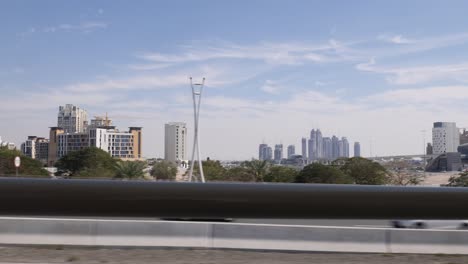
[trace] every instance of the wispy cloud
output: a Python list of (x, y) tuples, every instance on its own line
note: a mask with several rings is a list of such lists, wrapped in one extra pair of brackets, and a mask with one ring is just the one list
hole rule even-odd
[(396, 105), (408, 104), (406, 105), (425, 105), (429, 107), (441, 106), (445, 107), (456, 104), (458, 102), (466, 102), (468, 99), (468, 86), (437, 86), (435, 87), (431, 87), (407, 89), (400, 89), (387, 91), (377, 94), (368, 96), (362, 99), (362, 102), (382, 104), (381, 103)]
[(401, 35), (391, 35), (383, 34), (378, 36), (378, 39), (383, 41), (392, 43), (397, 44), (408, 44), (413, 43), (413, 41), (406, 38)]
[(280, 90), (280, 89), (277, 83), (271, 80), (266, 80), (264, 84), (259, 88), (266, 93), (272, 94), (274, 95), (279, 94)]
[(184, 63), (226, 59), (235, 60), (255, 60), (274, 65), (294, 65), (306, 63), (320, 63), (341, 61), (350, 59), (349, 54), (345, 54), (349, 43), (342, 43), (332, 39), (327, 42), (322, 44), (298, 43), (274, 43), (266, 42), (253, 45), (241, 45), (230, 43), (221, 43), (183, 46), (181, 53), (175, 54), (166, 54), (157, 52), (140, 54), (138, 57), (151, 62), (151, 64), (133, 65), (133, 69), (147, 69), (147, 67), (152, 67), (156, 64), (171, 65)]
[(89, 33), (98, 30), (106, 29), (109, 24), (104, 22), (92, 21), (84, 22), (78, 24), (68, 24), (66, 23), (58, 25), (39, 28), (33, 27), (26, 31), (18, 34), (18, 35), (23, 37), (34, 34), (42, 33), (46, 33), (69, 32), (74, 32)]
[(407, 85), (423, 83), (427, 83), (433, 81), (443, 80), (447, 81), (468, 82), (468, 63), (448, 64), (426, 66), (412, 67), (382, 67), (376, 66), (376, 60), (373, 58), (368, 62), (355, 65), (357, 70), (372, 72), (386, 75), (386, 80), (390, 83), (400, 85)]

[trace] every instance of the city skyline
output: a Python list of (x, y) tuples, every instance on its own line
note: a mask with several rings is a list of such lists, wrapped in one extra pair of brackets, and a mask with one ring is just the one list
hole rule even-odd
[[(295, 144), (297, 154), (302, 143), (299, 137), (312, 127), (320, 127), (323, 135), (346, 135), (350, 142), (360, 142), (362, 157), (422, 153), (424, 143), (431, 140), (430, 134), (424, 135), (419, 131), (431, 131), (433, 121), (456, 122), (461, 127), (468, 127), (468, 121), (464, 114), (464, 103), (468, 97), (468, 58), (464, 55), (468, 49), (468, 22), (465, 18), (466, 2), (458, 2), (458, 9), (443, 2), (411, 1), (374, 2), (370, 1), (345, 2), (339, 1), (316, 2), (300, 1), (292, 3), (263, 1), (231, 2), (206, 1), (199, 3), (173, 1), (169, 2), (88, 2), (66, 3), (49, 0), (25, 4), (15, 1), (3, 2), (0, 15), (5, 22), (0, 28), (1, 47), (0, 52), (0, 89), (2, 100), (0, 107), (0, 134), (4, 140), (20, 145), (30, 135), (44, 137), (49, 134), (48, 127), (56, 122), (56, 105), (73, 104), (101, 115), (109, 111), (118, 127), (143, 126), (148, 137), (143, 144), (145, 157), (164, 157), (164, 124), (175, 120), (185, 122), (189, 131), (193, 128), (189, 75), (196, 80), (207, 77), (200, 117), (202, 156), (223, 160), (244, 160), (255, 157), (259, 141)], [(210, 14), (204, 19), (199, 19), (199, 12)], [(189, 137), (188, 146), (193, 145)]]

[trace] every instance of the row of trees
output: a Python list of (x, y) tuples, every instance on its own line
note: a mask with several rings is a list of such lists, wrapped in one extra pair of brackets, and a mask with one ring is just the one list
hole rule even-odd
[(113, 158), (106, 152), (98, 148), (91, 148), (93, 147), (70, 153), (69, 154), (61, 158), (56, 164), (60, 174), (69, 176), (71, 178), (104, 178), (127, 179), (147, 179), (170, 180), (174, 180), (177, 172), (177, 168), (176, 165), (166, 161), (158, 162), (149, 170), (146, 162), (140, 161), (124, 161)]
[[(292, 168), (281, 166), (275, 166), (266, 161), (254, 160), (244, 162), (238, 167), (227, 169), (223, 167), (219, 161), (206, 160), (202, 162), (204, 170), (205, 178), (209, 181), (231, 181), (254, 182), (272, 182), (295, 183), (313, 183), (346, 184), (382, 185), (387, 184), (403, 185), (418, 184), (424, 179), (418, 176), (410, 175), (388, 170), (378, 163), (361, 157), (355, 157), (353, 158), (339, 159), (335, 161), (330, 165), (326, 165), (315, 163), (306, 166), (301, 170), (297, 170)], [(195, 173), (198, 174), (198, 167), (197, 164), (194, 168)]]
[[(356, 157), (352, 158), (335, 160), (330, 166), (316, 163), (305, 166), (302, 170), (281, 166), (276, 166), (266, 161), (252, 160), (243, 162), (238, 166), (231, 168), (224, 168), (219, 161), (209, 160), (203, 161), (204, 173), (207, 181), (252, 182), (314, 183), (345, 184), (383, 185), (387, 184), (396, 185), (415, 185), (421, 183), (424, 179), (421, 173), (413, 173), (403, 164), (397, 162), (389, 163), (385, 167), (380, 164), (364, 158)], [(123, 161), (113, 158), (103, 150), (96, 148), (87, 148), (82, 150), (70, 153), (59, 160), (56, 165), (61, 175), (67, 175), (72, 178), (98, 178), (139, 179), (175, 180), (178, 170), (175, 164), (165, 161), (158, 161), (150, 168), (145, 161)], [(18, 150), (10, 150), (4, 147), (0, 147), (0, 176), (15, 175), (14, 159), (17, 155), (21, 157), (21, 166), (19, 170), (20, 175), (30, 176), (47, 177), (48, 173), (42, 166), (41, 162), (22, 155)], [(458, 175), (452, 176), (446, 186), (461, 186), (468, 187), (468, 172), (463, 172)], [(198, 164), (195, 164), (194, 173), (199, 174)]]

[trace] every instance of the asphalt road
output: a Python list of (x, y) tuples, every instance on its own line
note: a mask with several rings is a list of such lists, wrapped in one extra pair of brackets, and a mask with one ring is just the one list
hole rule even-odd
[(250, 263), (263, 264), (278, 264), (282, 263), (295, 264), (328, 263), (326, 264), (367, 263), (372, 264), (377, 263), (388, 264), (392, 263), (415, 264), (448, 263), (454, 264), (459, 263), (468, 263), (468, 255), (449, 255), (383, 254), (339, 253), (315, 253), (293, 252), (248, 251), (232, 250), (177, 249), (127, 249), (60, 247), (1, 247), (0, 252), (0, 264), (13, 263), (17, 264), (24, 263), (93, 263), (127, 263), (138, 264), (143, 263), (200, 264), (205, 263), (238, 264)]

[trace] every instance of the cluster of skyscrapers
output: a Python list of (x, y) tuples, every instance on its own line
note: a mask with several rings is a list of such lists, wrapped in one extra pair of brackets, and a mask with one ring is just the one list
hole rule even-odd
[[(307, 162), (326, 161), (331, 161), (343, 157), (350, 157), (349, 142), (345, 136), (340, 139), (334, 135), (331, 137), (323, 137), (322, 132), (318, 129), (312, 129), (309, 138), (302, 138), (301, 142), (302, 148), (302, 155), (300, 155), (303, 160)], [(274, 151), (268, 144), (263, 143), (259, 145), (259, 152), (258, 156), (260, 160), (272, 160), (276, 162), (283, 160), (283, 144), (278, 144), (274, 146)], [(287, 149), (287, 159), (297, 158), (299, 156), (295, 154), (295, 145), (289, 145)], [(354, 156), (356, 157), (361, 156), (360, 146), (360, 142), (354, 142)]]
[[(262, 160), (274, 160), (274, 161), (279, 163), (283, 158), (284, 160), (283, 149), (283, 144), (277, 144), (274, 146), (274, 150), (269, 146), (268, 145), (268, 144), (263, 143), (259, 145), (259, 159)], [(295, 146), (290, 144), (287, 148), (287, 159), (292, 159), (295, 155)]]
[[(340, 139), (334, 135), (331, 137), (323, 137), (322, 132), (318, 129), (312, 129), (310, 133), (309, 139), (305, 138), (302, 138), (302, 157), (310, 162), (322, 160), (334, 160), (341, 157), (350, 157), (349, 146), (349, 142), (347, 138), (343, 137)], [(355, 156), (360, 156), (360, 147), (359, 142), (355, 142)]]
[(142, 158), (142, 131), (141, 127), (130, 127), (128, 131), (119, 131), (116, 127), (112, 125), (112, 120), (106, 117), (96, 116), (89, 124), (86, 110), (70, 104), (64, 106), (60, 106), (57, 119), (57, 127), (50, 127), (49, 140), (43, 137), (29, 136), (25, 142), (21, 144), (21, 150), (23, 154), (39, 161), (52, 168), (57, 160), (71, 152), (81, 150), (88, 147), (96, 147), (108, 152), (111, 156), (116, 158), (133, 160)]

